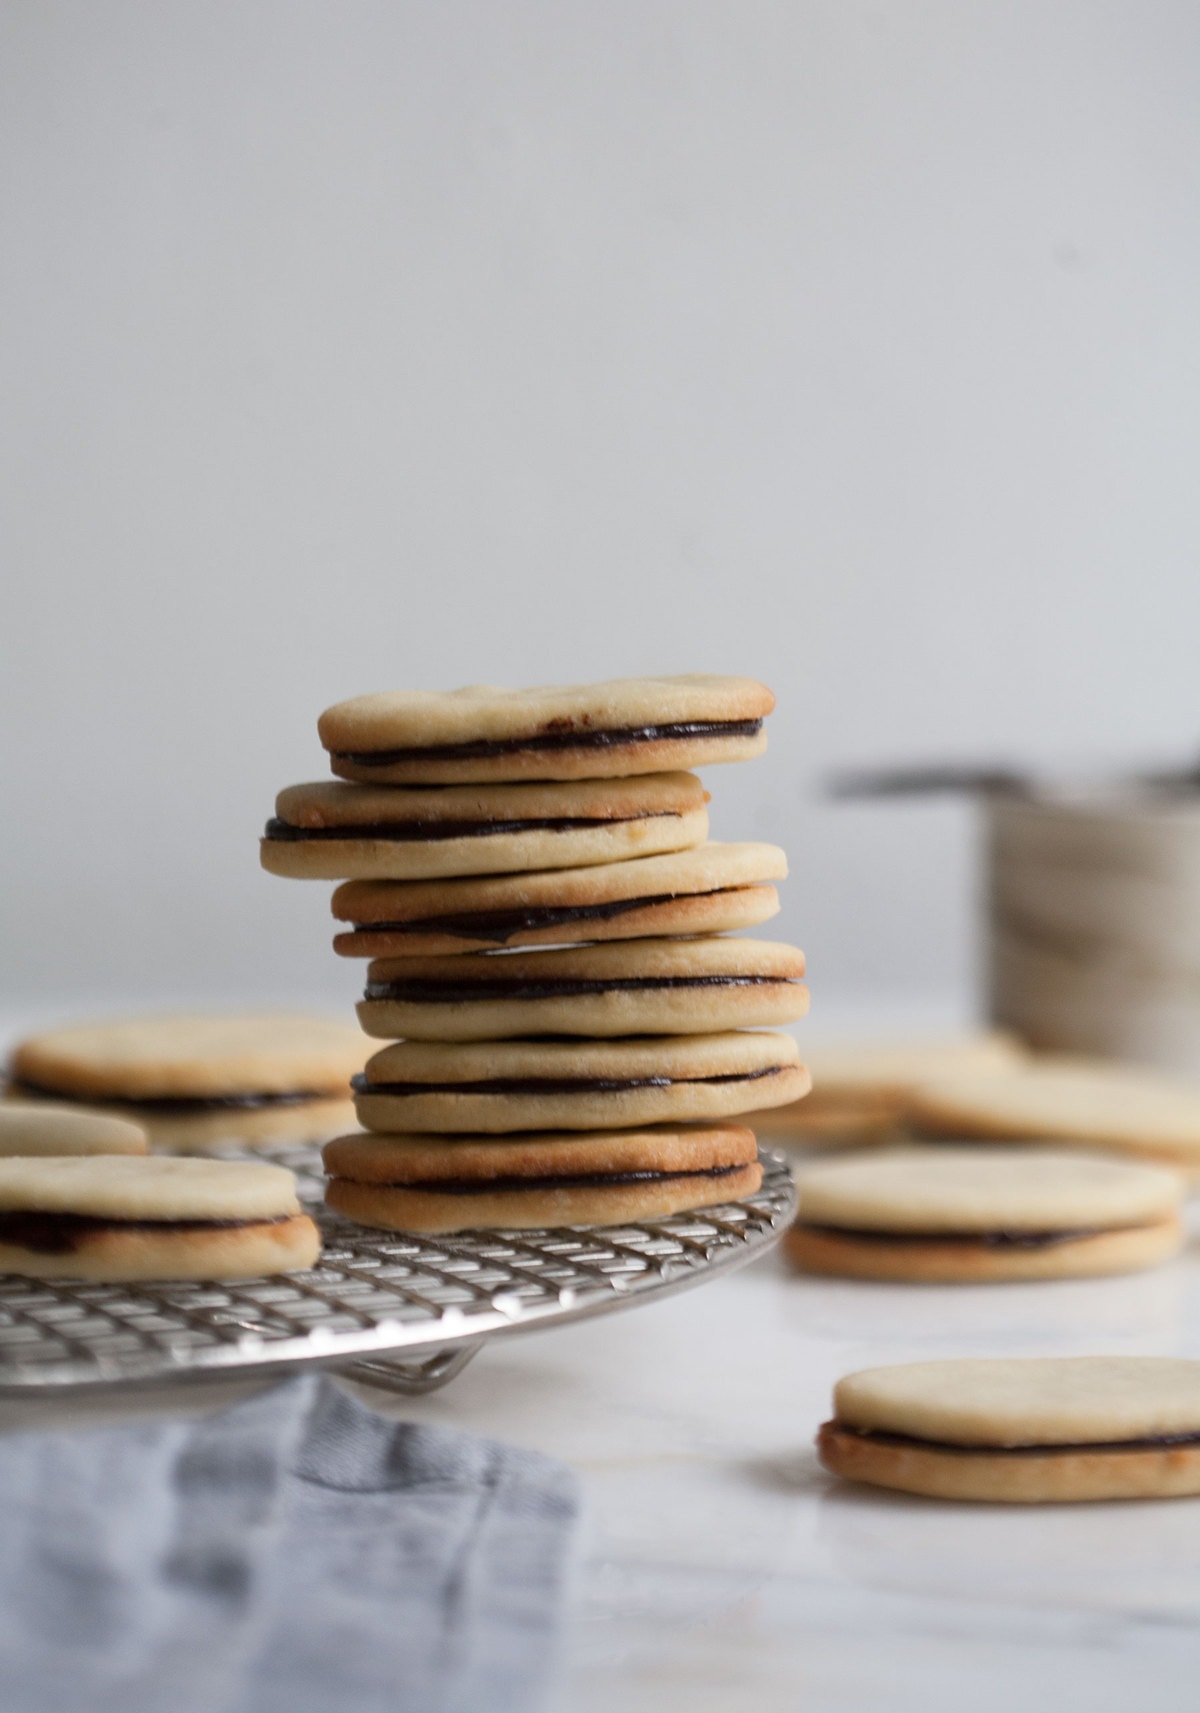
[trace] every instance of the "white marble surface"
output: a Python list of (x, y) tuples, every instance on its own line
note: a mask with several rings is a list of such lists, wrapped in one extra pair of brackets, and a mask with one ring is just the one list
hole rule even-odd
[[(793, 1713), (942, 1713), (1085, 1708), (1091, 1713), (1190, 1713), (1200, 1697), (1200, 1501), (1009, 1510), (944, 1505), (837, 1485), (819, 1470), (810, 1447), (837, 1374), (869, 1364), (944, 1355), (1121, 1351), (1200, 1354), (1200, 1249), (1156, 1273), (1109, 1281), (963, 1288), (879, 1286), (800, 1279), (774, 1254), (742, 1273), (670, 1300), (571, 1327), (494, 1342), (444, 1391), (419, 1400), (374, 1400), (398, 1415), (480, 1431), (562, 1456), (581, 1473), (588, 1511), (562, 1673), (548, 1713)], [(5, 1425), (46, 1419), (45, 1409), (7, 1406), (0, 1414)]]

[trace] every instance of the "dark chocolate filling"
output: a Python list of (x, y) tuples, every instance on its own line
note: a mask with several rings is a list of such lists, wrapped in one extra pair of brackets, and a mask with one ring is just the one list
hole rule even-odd
[(1074, 1229), (1051, 1231), (1014, 1231), (1002, 1230), (974, 1233), (904, 1231), (899, 1232), (851, 1228), (800, 1221), (796, 1229), (836, 1237), (885, 1244), (928, 1243), (1007, 1250), (1034, 1250), (1087, 1239), (1112, 1232), (1141, 1229), (1137, 1226)]
[(657, 741), (720, 736), (753, 737), (761, 730), (762, 718), (737, 721), (691, 721), (605, 730), (575, 729), (542, 732), (513, 738), (357, 752), (334, 752), (334, 759), (366, 767), (383, 766), (410, 761), (476, 759), (533, 751), (542, 752), (580, 748), (601, 749)]
[(1007, 1445), (961, 1445), (881, 1430), (861, 1429), (834, 1421), (824, 1425), (823, 1431), (830, 1429), (874, 1443), (908, 1446), (964, 1455), (1036, 1455), (1166, 1448), (1179, 1445), (1200, 1444), (1200, 1431), (1113, 1441)]
[(497, 998), (524, 1000), (567, 997), (606, 992), (705, 987), (747, 987), (756, 985), (791, 984), (794, 979), (778, 975), (706, 975), (689, 977), (666, 977), (525, 979), (480, 977), (471, 983), (418, 979), (367, 982), (364, 995), (368, 1001), (395, 1000), (419, 1003), (476, 1003)]
[(371, 1187), (388, 1188), (460, 1196), (567, 1188), (604, 1186), (729, 1176), (744, 1169), (746, 1162), (687, 1171), (659, 1171), (649, 1170), (607, 1173), (550, 1174), (543, 1176), (497, 1176), (484, 1179), (459, 1179), (451, 1178), (418, 1180)]
[(501, 943), (519, 931), (549, 928), (577, 921), (596, 921), (609, 920), (631, 912), (675, 901), (678, 897), (711, 898), (748, 888), (716, 888), (703, 893), (665, 894), (618, 900), (583, 906), (532, 906), (518, 909), (469, 912), (428, 917), (404, 922), (354, 923), (354, 931), (360, 933), (424, 934), (437, 932), (460, 937), (489, 939)]
[(14, 1080), (9, 1085), (10, 1091), (17, 1094), (27, 1093), (38, 1097), (92, 1104), (130, 1106), (148, 1115), (197, 1113), (213, 1110), (250, 1110), (269, 1107), (283, 1107), (339, 1098), (337, 1091), (293, 1091), (269, 1093), (241, 1093), (218, 1096), (140, 1097), (123, 1093), (83, 1094), (23, 1078)]
[(174, 1220), (119, 1219), (74, 1214), (23, 1210), (0, 1212), (0, 1242), (43, 1254), (68, 1254), (82, 1247), (89, 1238), (109, 1230), (173, 1233), (237, 1228), (284, 1223), (296, 1215), (284, 1215), (251, 1219)]
[(351, 1079), (356, 1094), (407, 1096), (434, 1093), (500, 1095), (614, 1092), (646, 1088), (666, 1088), (697, 1084), (716, 1085), (755, 1080), (781, 1073), (785, 1066), (772, 1066), (762, 1069), (740, 1073), (688, 1078), (660, 1076), (617, 1078), (571, 1078), (513, 1077), (442, 1083), (431, 1082), (373, 1083), (362, 1073)]
[(631, 816), (550, 817), (509, 820), (420, 820), (314, 827), (295, 826), (274, 816), (267, 822), (264, 837), (270, 841), (290, 842), (317, 840), (370, 840), (396, 842), (424, 842), (523, 833), (535, 830), (563, 831), (621, 825), (632, 821), (679, 815), (680, 811), (653, 811)]

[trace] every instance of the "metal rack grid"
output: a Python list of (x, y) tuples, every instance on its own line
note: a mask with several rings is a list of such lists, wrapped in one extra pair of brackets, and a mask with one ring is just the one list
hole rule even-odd
[(308, 1272), (232, 1283), (92, 1284), (0, 1277), (0, 1396), (210, 1378), (229, 1373), (245, 1378), (316, 1363), (400, 1392), (430, 1391), (456, 1374), (489, 1337), (619, 1309), (703, 1282), (750, 1260), (781, 1236), (795, 1212), (795, 1187), (783, 1158), (763, 1152), (764, 1182), (753, 1198), (653, 1221), (612, 1227), (466, 1233), (434, 1238), (364, 1229), (324, 1208), (318, 1151), (308, 1148), (271, 1154), (298, 1174), (302, 1199), (322, 1226), (325, 1249), (318, 1266)]

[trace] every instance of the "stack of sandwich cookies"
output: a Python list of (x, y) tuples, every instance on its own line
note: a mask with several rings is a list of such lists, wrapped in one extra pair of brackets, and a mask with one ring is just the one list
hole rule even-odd
[(774, 882), (787, 876), (786, 857), (778, 847), (757, 843), (731, 844), (708, 842), (682, 851), (586, 867), (507, 875), (427, 881), (349, 881), (336, 889), (332, 903), (334, 917), (352, 926), (334, 937), (334, 949), (345, 957), (393, 958), (672, 935), (710, 934), (757, 926), (776, 914), (780, 906)]
[(321, 1248), (317, 1225), (300, 1209), (292, 1173), (263, 1163), (114, 1155), (102, 1157), (0, 1158), (0, 1272), (38, 1278), (104, 1281), (232, 1279), (303, 1270), (315, 1264)]
[(687, 767), (759, 754), (772, 694), (751, 680), (688, 677), (522, 692), (475, 689), (443, 695), (405, 693), (359, 698), (323, 714), (319, 732), (345, 782), (293, 788), (280, 794), (261, 852), (272, 873), (343, 879), (332, 900), (341, 955), (371, 958), (359, 1018), (366, 1033), (387, 1043), (355, 1082), (357, 1114), (371, 1135), (342, 1138), (326, 1150), (330, 1205), (354, 1218), (387, 1227), (439, 1231), (656, 1217), (749, 1194), (761, 1181), (752, 1132), (724, 1122), (731, 1113), (799, 1099), (809, 1082), (789, 1037), (748, 1032), (805, 1014), (804, 956), (785, 945), (719, 937), (773, 917), (787, 860), (773, 845), (706, 843), (708, 795)]
[(788, 1257), (803, 1271), (851, 1278), (938, 1283), (1067, 1278), (1126, 1273), (1157, 1264), (1177, 1253), (1183, 1238), (1180, 1211), (1185, 1186), (1178, 1173), (1163, 1168), (1040, 1148), (1023, 1151), (943, 1148), (860, 1155), (814, 1164), (799, 1175), (799, 1219), (784, 1241)]
[(1032, 1503), (1158, 1498), (1200, 1494), (1200, 1362), (1165, 1357), (1092, 1357), (938, 1361), (864, 1370), (838, 1381), (834, 1394), (834, 1418), (822, 1426), (816, 1444), (826, 1469), (845, 1478), (925, 1496), (961, 1501)]
[(208, 1015), (165, 1015), (61, 1028), (27, 1038), (14, 1049), (8, 1093), (14, 1099), (77, 1103), (138, 1124), (157, 1150), (202, 1151), (229, 1143), (257, 1146), (324, 1140), (344, 1127), (352, 1116), (350, 1079), (362, 1069), (370, 1045), (352, 1024), (293, 1014), (225, 1013)]

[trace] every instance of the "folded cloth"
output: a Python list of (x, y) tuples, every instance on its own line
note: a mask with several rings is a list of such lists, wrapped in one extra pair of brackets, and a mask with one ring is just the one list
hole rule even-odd
[(16, 1434), (0, 1440), (0, 1699), (5, 1713), (383, 1713), (515, 1713), (538, 1704), (552, 1658), (578, 1501), (574, 1475), (551, 1459), (451, 1430), (394, 1422), (377, 1415), (324, 1378), (304, 1375), (210, 1418), (85, 1431)]

